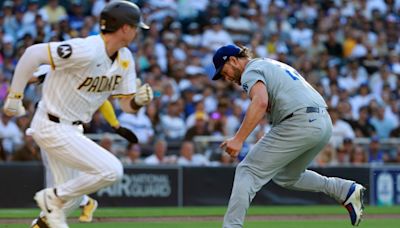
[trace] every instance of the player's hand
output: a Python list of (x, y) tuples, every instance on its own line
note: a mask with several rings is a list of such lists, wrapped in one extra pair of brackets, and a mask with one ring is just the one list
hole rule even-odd
[(238, 156), (242, 148), (243, 144), (243, 142), (239, 140), (234, 137), (229, 139), (224, 141), (224, 142), (220, 144), (220, 148), (221, 148), (232, 157), (235, 158)]
[(7, 97), (3, 108), (4, 113), (8, 116), (22, 116), (26, 114), (26, 111), (22, 103), (23, 95), (20, 93), (10, 92)]
[(153, 99), (153, 91), (149, 84), (146, 83), (138, 88), (137, 92), (134, 99), (135, 99), (135, 103), (140, 106), (144, 106), (150, 103)]
[(138, 143), (138, 139), (135, 133), (128, 129), (120, 126), (119, 127), (113, 128), (117, 134), (121, 136), (130, 142), (135, 144)]

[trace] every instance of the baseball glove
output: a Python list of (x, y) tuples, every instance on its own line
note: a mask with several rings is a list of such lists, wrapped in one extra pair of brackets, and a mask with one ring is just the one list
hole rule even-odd
[(114, 128), (114, 129), (116, 133), (124, 138), (130, 142), (135, 144), (138, 143), (138, 139), (135, 133), (128, 129), (120, 126), (119, 128)]

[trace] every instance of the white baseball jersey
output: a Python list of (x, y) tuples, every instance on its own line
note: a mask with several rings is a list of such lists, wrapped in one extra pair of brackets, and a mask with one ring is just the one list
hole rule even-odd
[(136, 92), (136, 77), (134, 61), (131, 53), (126, 47), (119, 50), (116, 58), (113, 62), (107, 54), (105, 44), (101, 35), (97, 35), (84, 38), (77, 38), (62, 42), (52, 42), (48, 44), (49, 57), (51, 62), (52, 68), (45, 81), (43, 89), (43, 97), (39, 107), (60, 118), (69, 121), (75, 121), (80, 120), (84, 122), (90, 122), (93, 114), (110, 95), (128, 95)]

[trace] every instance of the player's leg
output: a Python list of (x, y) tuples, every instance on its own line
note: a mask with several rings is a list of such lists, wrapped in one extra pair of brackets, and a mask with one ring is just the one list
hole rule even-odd
[[(80, 129), (75, 126), (55, 123), (50, 121), (46, 118), (41, 118), (36, 115), (32, 122), (33, 136), (40, 147), (45, 149), (48, 153), (50, 159), (59, 161), (67, 167), (79, 170), (83, 172), (78, 176), (56, 187), (56, 190), (50, 189), (45, 189), (37, 193), (35, 198), (42, 210), (50, 205), (55, 210), (49, 210), (45, 213), (48, 220), (52, 220), (65, 226), (65, 215), (62, 208), (66, 205), (69, 200), (73, 200), (85, 194), (93, 192), (101, 188), (112, 184), (121, 177), (123, 172), (121, 164), (118, 159), (111, 154), (83, 135)], [(45, 205), (44, 200), (45, 196), (51, 200)], [(52, 167), (53, 175), (55, 173)]]
[(41, 156), (42, 162), (44, 168), (45, 180), (45, 185), (46, 187), (50, 187), (54, 186), (54, 179), (53, 175), (49, 166), (48, 156), (46, 152), (42, 149), (40, 149)]
[[(54, 187), (56, 182), (52, 170), (51, 172), (52, 168), (50, 168), (50, 163), (52, 164), (55, 173), (58, 173), (57, 178), (59, 182), (60, 183), (61, 183), (67, 180), (69, 175), (65, 175), (65, 174), (69, 174), (71, 173), (66, 170), (60, 170), (60, 167), (62, 167), (62, 164), (56, 164), (59, 163), (57, 160), (50, 162), (49, 163), (48, 153), (44, 150), (42, 149), (40, 150), (41, 154), (42, 163), (44, 168), (45, 186), (47, 188)], [(42, 210), (39, 215), (39, 217), (34, 220), (33, 221), (31, 225), (32, 228), (48, 228), (49, 226), (46, 219), (45, 214)]]
[[(309, 164), (328, 142), (331, 135), (331, 122), (328, 115), (324, 115), (324, 118), (321, 118), (320, 126), (325, 125), (321, 134), (323, 136), (315, 146), (305, 151), (302, 155), (295, 159), (282, 169), (273, 179), (274, 182), (281, 186), (291, 189), (303, 191), (322, 192), (330, 196), (347, 207), (354, 207), (349, 210), (352, 224), (356, 226), (360, 222), (363, 208), (362, 195), (365, 188), (353, 181), (335, 177), (329, 177), (323, 176), (313, 171), (306, 169)], [(317, 114), (309, 114), (312, 115), (319, 115)]]
[(48, 152), (49, 158), (53, 158), (71, 169), (78, 170), (80, 171), (78, 176), (61, 184), (57, 184), (57, 195), (63, 199), (67, 200), (94, 192), (99, 189), (110, 185), (120, 178), (122, 177), (123, 170), (120, 162), (115, 156), (92, 141), (79, 132), (73, 131), (73, 126), (65, 125), (60, 125), (64, 135), (60, 137), (56, 137), (52, 136), (48, 138), (41, 138), (37, 140), (39, 144), (45, 142), (53, 141), (53, 143), (48, 143), (46, 150)]
[(86, 195), (84, 195), (82, 200), (80, 204), (80, 206), (82, 209), (81, 216), (80, 214), (79, 221), (82, 222), (91, 222), (93, 218), (93, 215), (96, 209), (97, 209), (98, 203), (96, 200)]
[[(237, 166), (235, 176), (233, 187), (227, 211), (224, 218), (224, 227), (242, 227), (244, 218), (249, 205), (256, 193), (261, 187), (267, 183), (284, 167), (293, 160), (302, 154), (306, 150), (308, 142), (314, 139), (319, 133), (319, 129), (310, 129), (310, 134), (298, 134), (293, 131), (298, 127), (297, 124), (279, 125), (275, 127), (258, 142), (256, 144), (241, 163)], [(291, 118), (297, 119), (302, 118), (295, 116)]]

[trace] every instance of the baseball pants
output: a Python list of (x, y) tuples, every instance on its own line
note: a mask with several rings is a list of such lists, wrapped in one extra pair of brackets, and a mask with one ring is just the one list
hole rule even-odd
[(292, 117), (275, 126), (261, 139), (256, 144), (241, 163), (237, 166), (231, 196), (229, 202), (227, 211), (224, 218), (223, 227), (226, 228), (243, 227), (243, 224), (247, 210), (256, 193), (266, 184), (271, 180), (283, 187), (296, 190), (315, 192), (322, 192), (332, 197), (338, 201), (343, 202), (353, 182), (339, 178), (327, 177), (306, 169), (310, 163), (330, 139), (332, 132), (332, 123), (330, 118), (325, 109), (320, 109), (319, 113), (306, 113), (305, 108), (296, 111)]
[(47, 153), (47, 157), (50, 169), (54, 177), (54, 183), (59, 197), (66, 201), (64, 208), (66, 215), (78, 207), (82, 199), (83, 195), (92, 193), (102, 188), (110, 185), (122, 178), (123, 172), (123, 168), (121, 162), (113, 155), (85, 136), (80, 126), (63, 123), (57, 123), (49, 120), (46, 112), (39, 108), (36, 112), (31, 124), (32, 135), (38, 145)]

